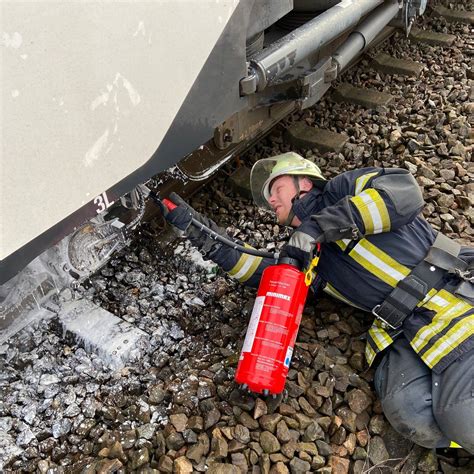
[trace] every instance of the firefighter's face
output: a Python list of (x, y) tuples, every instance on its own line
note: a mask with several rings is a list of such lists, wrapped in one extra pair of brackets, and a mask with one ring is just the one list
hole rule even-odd
[(270, 190), (270, 197), (268, 201), (275, 213), (279, 224), (284, 224), (286, 221), (292, 208), (292, 201), (297, 192), (293, 177), (285, 175), (275, 179), (272, 184)]

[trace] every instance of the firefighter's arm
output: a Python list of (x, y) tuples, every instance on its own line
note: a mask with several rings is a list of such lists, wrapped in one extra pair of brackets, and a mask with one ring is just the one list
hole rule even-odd
[[(240, 250), (231, 248), (209, 236), (208, 234), (198, 227), (191, 224), (192, 217), (205, 226), (211, 229), (218, 234), (230, 240), (232, 240), (225, 230), (218, 226), (214, 221), (199, 213), (186, 203), (181, 197), (174, 193), (169, 197), (178, 206), (171, 211), (165, 213), (166, 220), (176, 228), (190, 241), (192, 245), (199, 249), (205, 260), (211, 260), (228, 273), (231, 277), (248, 286), (257, 287), (259, 283), (263, 270), (269, 265), (273, 263), (273, 259), (259, 257), (246, 254)], [(251, 247), (237, 240), (236, 243), (250, 248)]]
[[(258, 287), (264, 269), (275, 262), (273, 259), (255, 256), (246, 254), (238, 250), (227, 247), (222, 244), (218, 244), (209, 252), (208, 257), (217, 264), (231, 277), (248, 286), (256, 288)], [(237, 241), (238, 244), (245, 245), (242, 243)], [(245, 246), (250, 248), (250, 246), (246, 245)]]
[(355, 239), (368, 235), (396, 230), (403, 225), (410, 223), (422, 210), (424, 203), (421, 191), (416, 181), (409, 171), (401, 169), (386, 169), (368, 168), (360, 171), (347, 172), (331, 180), (325, 189), (334, 203), (327, 206), (321, 211), (311, 217), (315, 228), (313, 232), (321, 232), (326, 242), (336, 241), (344, 238)]

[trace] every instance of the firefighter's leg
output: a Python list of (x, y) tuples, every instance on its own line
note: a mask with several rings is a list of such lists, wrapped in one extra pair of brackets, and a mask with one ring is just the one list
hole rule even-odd
[(430, 370), (411, 348), (408, 342), (404, 337), (400, 337), (392, 345), (377, 368), (374, 381), (377, 394), (381, 401), (385, 416), (396, 431), (417, 444), (429, 448), (449, 446), (449, 441), (441, 431), (434, 417), (432, 409), (432, 378)]
[(464, 355), (459, 359), (451, 364), (440, 374), (433, 373), (433, 410), (435, 418), (440, 428), (446, 436), (474, 455), (474, 349)]

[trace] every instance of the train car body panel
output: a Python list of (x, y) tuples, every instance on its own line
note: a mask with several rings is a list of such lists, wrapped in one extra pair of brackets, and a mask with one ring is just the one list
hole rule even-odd
[(1, 58), (2, 72), (2, 171), (4, 176), (0, 211), (2, 216), (0, 250), (3, 281), (37, 255), (86, 220), (106, 209), (119, 197), (155, 174), (167, 168), (211, 138), (215, 127), (225, 119), (245, 106), (247, 99), (240, 97), (238, 79), (246, 74), (245, 45), (249, 20), (253, 17), (253, 30), (262, 29), (290, 10), (291, 1), (263, 2), (226, 0), (192, 1), (155, 1), (141, 2), (2, 2), (3, 45)]

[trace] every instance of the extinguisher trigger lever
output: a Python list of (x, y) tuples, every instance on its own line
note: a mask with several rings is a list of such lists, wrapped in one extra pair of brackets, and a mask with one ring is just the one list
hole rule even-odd
[(317, 243), (312, 254), (310, 258), (310, 262), (308, 268), (305, 273), (305, 284), (309, 287), (312, 283), (316, 274), (315, 269), (317, 266), (319, 262), (321, 246), (320, 243)]

